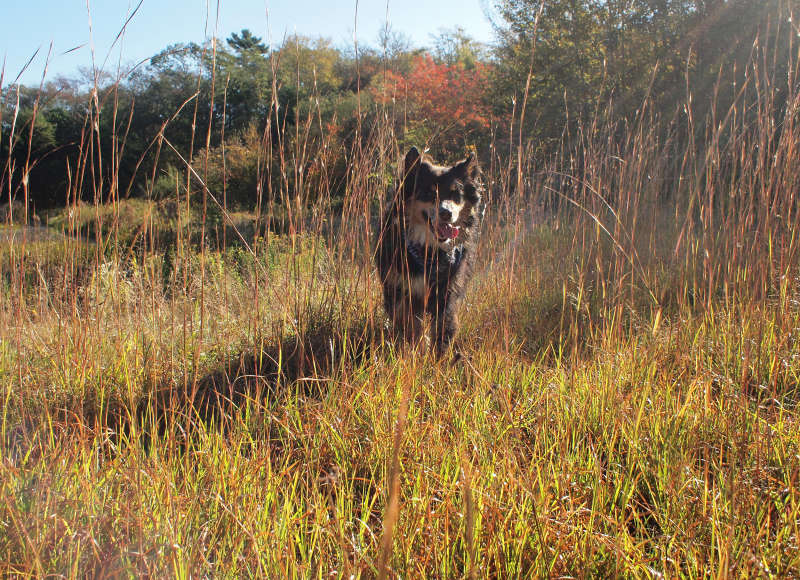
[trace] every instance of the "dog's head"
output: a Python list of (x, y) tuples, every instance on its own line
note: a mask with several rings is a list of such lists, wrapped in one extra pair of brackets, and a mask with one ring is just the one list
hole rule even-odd
[(481, 216), (481, 187), (479, 179), (480, 171), (474, 153), (451, 166), (438, 166), (412, 146), (405, 158), (402, 187), (405, 227), (411, 241), (424, 245), (437, 246), (445, 250), (465, 240)]

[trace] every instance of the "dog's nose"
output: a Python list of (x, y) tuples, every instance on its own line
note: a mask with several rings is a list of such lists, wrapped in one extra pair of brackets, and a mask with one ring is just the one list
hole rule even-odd
[(441, 221), (449, 222), (452, 218), (452, 212), (448, 209), (444, 208), (440, 208), (439, 211), (439, 217)]

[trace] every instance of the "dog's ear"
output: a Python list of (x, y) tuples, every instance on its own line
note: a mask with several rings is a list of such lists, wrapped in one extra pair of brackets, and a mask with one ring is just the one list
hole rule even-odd
[(419, 166), (420, 158), (420, 153), (416, 147), (412, 147), (407, 153), (405, 157), (404, 166), (404, 176), (407, 176), (413, 173), (415, 173)]
[(453, 172), (467, 179), (472, 180), (476, 179), (480, 172), (476, 157), (474, 152), (470, 152), (468, 156), (453, 167)]
[(420, 167), (421, 159), (421, 155), (416, 147), (412, 147), (405, 156), (403, 174), (402, 176), (403, 188), (406, 195), (410, 195), (414, 190), (418, 171)]

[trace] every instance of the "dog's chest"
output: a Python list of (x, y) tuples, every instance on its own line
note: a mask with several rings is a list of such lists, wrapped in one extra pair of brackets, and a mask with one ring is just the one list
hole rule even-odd
[(408, 290), (411, 295), (416, 298), (423, 299), (429, 295), (430, 291), (430, 287), (429, 280), (423, 275), (418, 275), (416, 276), (411, 276), (408, 282), (409, 286)]
[(413, 243), (406, 243), (405, 248), (404, 264), (407, 275), (407, 284), (408, 290), (413, 296), (422, 298), (430, 295), (431, 291), (444, 290), (449, 286), (458, 275), (464, 254), (463, 246), (451, 247), (448, 252), (441, 249), (432, 249), (428, 247), (421, 247)]

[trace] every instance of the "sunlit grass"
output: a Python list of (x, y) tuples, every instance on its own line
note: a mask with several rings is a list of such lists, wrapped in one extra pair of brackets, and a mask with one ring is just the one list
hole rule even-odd
[[(333, 199), (323, 178), (313, 191), (285, 192), (257, 212), (229, 213), (205, 185), (156, 201), (114, 199), (109, 205), (70, 205), (41, 227), (6, 226), (0, 233), (0, 436), (0, 569), (9, 575), (295, 577), (557, 577), (794, 576), (800, 571), (797, 406), (800, 395), (798, 245), (796, 86), (784, 109), (758, 113), (738, 102), (704, 142), (660, 140), (648, 130), (665, 127), (646, 107), (629, 128), (598, 122), (577, 142), (567, 144), (543, 171), (523, 151), (521, 168), (491, 158), (484, 163), (489, 205), (475, 278), (468, 292), (458, 344), (465, 358), (455, 365), (394, 343), (381, 310), (380, 286), (371, 264), (370, 239), (385, 192), (373, 176), (393, 173), (398, 141), (390, 127), (377, 126), (356, 151), (327, 152), (348, 159), (345, 199)], [(301, 175), (306, 167), (281, 159), (281, 172)]]
[[(735, 324), (725, 314), (665, 327), (608, 345), (582, 363), (552, 365), (520, 363), (502, 352), (481, 347), (469, 366), (456, 369), (413, 356), (398, 358), (389, 353), (322, 377), (309, 376), (265, 397), (246, 400), (212, 423), (197, 421), (183, 409), (167, 410), (166, 430), (147, 420), (130, 422), (125, 430), (111, 430), (103, 421), (42, 410), (5, 432), (10, 441), (3, 476), (4, 556), (20, 572), (85, 570), (158, 574), (320, 574), (375, 573), (395, 415), (403, 391), (411, 396), (401, 450), (401, 504), (391, 565), (399, 575), (458, 576), (467, 572), (465, 474), (470, 473), (476, 564), (481, 575), (581, 574), (702, 574), (735, 566), (739, 571), (785, 573), (796, 568), (798, 507), (796, 493), (798, 429), (793, 400), (782, 384), (773, 397), (747, 395), (728, 356), (747, 348), (751, 324), (797, 321), (798, 312), (771, 310)], [(798, 347), (778, 347), (772, 331), (760, 337), (765, 359), (794, 360)], [(116, 375), (139, 389), (140, 362), (121, 362)]]

